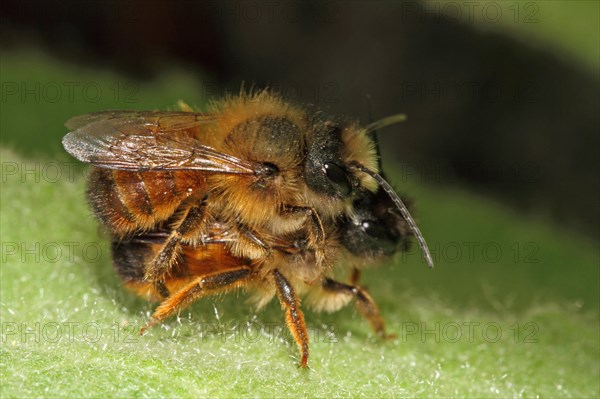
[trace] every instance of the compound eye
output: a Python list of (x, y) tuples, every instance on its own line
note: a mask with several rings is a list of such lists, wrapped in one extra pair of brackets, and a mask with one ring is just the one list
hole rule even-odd
[(349, 181), (346, 176), (346, 172), (339, 166), (334, 163), (328, 162), (324, 164), (324, 171), (327, 177), (336, 187), (339, 192), (344, 196), (348, 196), (352, 191), (352, 187)]

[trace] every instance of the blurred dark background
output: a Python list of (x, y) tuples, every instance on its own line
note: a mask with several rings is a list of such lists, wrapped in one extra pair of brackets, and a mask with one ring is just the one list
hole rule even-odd
[[(276, 87), (290, 99), (314, 104), (332, 113), (358, 117), (368, 122), (367, 94), (371, 99), (374, 119), (399, 112), (408, 114), (408, 122), (382, 132), (384, 164), (398, 168), (396, 186), (406, 178), (433, 185), (458, 185), (494, 197), (530, 216), (550, 218), (560, 226), (598, 238), (600, 220), (599, 157), (600, 140), (598, 59), (587, 62), (547, 40), (546, 45), (528, 33), (548, 30), (549, 19), (561, 21), (548, 12), (549, 2), (499, 2), (480, 2), (468, 13), (463, 2), (392, 2), (384, 1), (326, 2), (230, 1), (222, 2), (22, 1), (1, 3), (1, 48), (4, 55), (26, 46), (40, 48), (63, 61), (94, 68), (114, 70), (140, 82), (158, 79), (166, 66), (178, 64), (202, 78), (205, 97), (238, 91), (241, 83)], [(590, 32), (599, 35), (597, 21)], [(482, 9), (491, 3), (494, 8)]]

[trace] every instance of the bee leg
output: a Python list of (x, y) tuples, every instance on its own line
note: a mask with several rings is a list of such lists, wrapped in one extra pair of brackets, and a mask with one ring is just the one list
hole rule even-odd
[(308, 240), (307, 247), (314, 251), (317, 263), (320, 264), (324, 261), (325, 257), (323, 249), (323, 244), (325, 240), (325, 234), (322, 222), (316, 211), (312, 207), (296, 206), (290, 206), (285, 209), (289, 213), (300, 213), (304, 215), (305, 219), (304, 227), (308, 233)]
[(272, 273), (277, 290), (277, 294), (283, 309), (285, 310), (286, 323), (294, 338), (298, 346), (301, 353), (301, 358), (300, 367), (303, 368), (307, 367), (307, 362), (309, 354), (309, 340), (306, 326), (303, 314), (299, 307), (300, 301), (296, 296), (292, 286), (289, 282), (276, 268)]
[(241, 233), (243, 234), (255, 244), (262, 248), (264, 250), (266, 255), (271, 254), (272, 250), (271, 246), (266, 243), (261, 239), (250, 229), (244, 225), (240, 223), (238, 228)]
[(196, 300), (202, 297), (222, 292), (226, 290), (240, 286), (243, 280), (247, 279), (251, 274), (252, 270), (248, 267), (242, 267), (211, 273), (197, 278), (163, 301), (155, 310), (149, 322), (140, 330), (140, 334), (142, 334), (151, 327), (161, 322), (170, 316), (175, 312), (184, 308)]
[(353, 295), (357, 300), (357, 307), (362, 316), (366, 318), (377, 335), (386, 339), (392, 339), (396, 336), (392, 334), (386, 334), (384, 321), (375, 302), (369, 294), (362, 288), (356, 285), (350, 285), (338, 282), (327, 277), (323, 282), (323, 288), (328, 291), (336, 293), (340, 295)]
[(189, 207), (185, 215), (178, 226), (173, 230), (156, 256), (150, 264), (145, 273), (145, 279), (153, 283), (157, 292), (158, 292), (165, 298), (169, 296), (168, 290), (164, 282), (164, 275), (168, 273), (175, 262), (181, 250), (181, 239), (193, 237), (201, 228), (205, 219), (206, 201), (205, 197), (199, 204), (195, 204)]

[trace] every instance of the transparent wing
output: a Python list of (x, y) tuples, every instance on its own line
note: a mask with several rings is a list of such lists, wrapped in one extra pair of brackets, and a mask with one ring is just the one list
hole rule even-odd
[(195, 170), (216, 173), (241, 174), (254, 174), (262, 166), (257, 163), (245, 161), (230, 155), (221, 153), (199, 142), (193, 135), (193, 129), (214, 121), (218, 117), (191, 112), (142, 111), (103, 111), (71, 118), (65, 125), (73, 131), (64, 136), (62, 143), (67, 152), (79, 160), (100, 167), (115, 169), (136, 171), (159, 170)]

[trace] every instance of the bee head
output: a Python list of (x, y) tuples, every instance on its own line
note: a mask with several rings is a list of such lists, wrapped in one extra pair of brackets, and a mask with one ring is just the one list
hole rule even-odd
[(408, 225), (387, 193), (382, 188), (373, 193), (368, 191), (362, 192), (353, 202), (353, 212), (349, 215), (344, 215), (340, 222), (340, 234), (341, 242), (349, 252), (357, 256), (374, 258), (391, 256), (396, 253), (398, 249), (407, 250), (410, 244), (409, 238), (412, 234)]
[(408, 236), (411, 234), (415, 236), (424, 255), (427, 265), (432, 269), (433, 261), (425, 240), (403, 201), (386, 180), (377, 170), (381, 168), (380, 155), (376, 130), (405, 120), (406, 116), (402, 113), (381, 119), (366, 126), (361, 132), (367, 138), (374, 148), (377, 164), (373, 166), (363, 163), (359, 160), (350, 160), (347, 167), (351, 171), (372, 178), (378, 187), (376, 192), (363, 194), (355, 199), (353, 209), (354, 215), (347, 215), (351, 227), (346, 226), (346, 233), (354, 237), (346, 237), (347, 243), (355, 242), (357, 254), (368, 255), (392, 255), (401, 241), (406, 249)]

